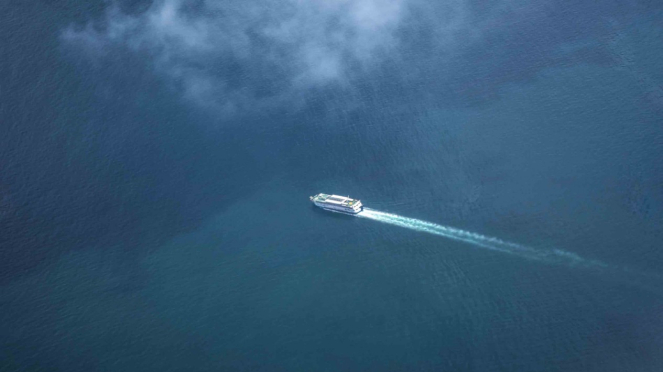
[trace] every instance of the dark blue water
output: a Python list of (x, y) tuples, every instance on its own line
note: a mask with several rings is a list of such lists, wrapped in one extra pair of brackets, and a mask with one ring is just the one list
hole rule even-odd
[[(651, 1), (581, 3), (565, 1), (501, 2), (489, 5), (469, 0), (438, 5), (421, 1), (279, 2), (117, 1), (102, 5), (79, 1), (7, 1), (0, 3), (0, 180), (0, 371), (663, 371), (663, 154), (663, 6)], [(377, 212), (356, 218), (313, 209), (306, 197), (320, 192), (350, 195)]]

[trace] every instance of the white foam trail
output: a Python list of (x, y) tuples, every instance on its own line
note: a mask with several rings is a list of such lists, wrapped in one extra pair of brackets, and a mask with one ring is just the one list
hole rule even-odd
[(509, 254), (527, 259), (556, 264), (562, 264), (573, 267), (580, 267), (588, 269), (599, 269), (604, 273), (609, 273), (611, 279), (629, 283), (658, 296), (663, 297), (663, 292), (659, 289), (663, 287), (663, 276), (653, 273), (646, 273), (634, 271), (626, 267), (614, 266), (598, 261), (584, 258), (574, 253), (558, 249), (537, 249), (491, 237), (447, 226), (370, 209), (365, 207), (357, 216), (413, 230), (432, 234), (467, 243), (474, 246)]
[(500, 239), (462, 230), (425, 221), (366, 208), (356, 216), (370, 219), (389, 224), (445, 237), (450, 239), (464, 242), (472, 245), (491, 250), (519, 256), (528, 259), (554, 263), (564, 263), (574, 266), (597, 267), (607, 268), (609, 266), (597, 261), (585, 259), (573, 253), (557, 249), (551, 250), (541, 250), (535, 249), (515, 243), (504, 241)]

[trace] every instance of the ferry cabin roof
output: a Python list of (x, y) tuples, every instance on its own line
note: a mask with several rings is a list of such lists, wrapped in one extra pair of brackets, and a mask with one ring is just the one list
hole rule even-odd
[(358, 200), (352, 199), (348, 197), (346, 197), (335, 195), (319, 194), (318, 196), (321, 200), (319, 201), (326, 203), (339, 205), (346, 206), (352, 206), (358, 202)]

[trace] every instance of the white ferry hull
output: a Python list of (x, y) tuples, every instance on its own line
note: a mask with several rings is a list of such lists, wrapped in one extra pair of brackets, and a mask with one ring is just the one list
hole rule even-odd
[(361, 212), (363, 208), (361, 201), (342, 196), (323, 194), (318, 194), (309, 198), (315, 206), (328, 211), (352, 215), (355, 215)]
[(352, 210), (352, 211), (344, 209), (338, 209), (321, 205), (317, 203), (314, 203), (314, 205), (322, 209), (329, 211), (341, 213), (350, 214), (354, 215), (362, 211), (364, 207), (360, 207), (362, 208), (358, 210)]

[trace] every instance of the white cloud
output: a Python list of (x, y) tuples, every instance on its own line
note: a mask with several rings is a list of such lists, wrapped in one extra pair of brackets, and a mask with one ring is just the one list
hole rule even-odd
[(248, 91), (240, 86), (230, 87), (215, 70), (234, 63), (249, 79), (258, 80), (261, 73), (272, 73), (266, 80), (276, 80), (286, 90), (316, 87), (339, 83), (351, 78), (357, 72), (351, 69), (365, 69), (375, 62), (378, 53), (388, 51), (397, 45), (395, 33), (406, 12), (405, 0), (278, 0), (274, 1), (240, 0), (219, 1), (205, 0), (194, 7), (192, 3), (182, 0), (156, 0), (146, 12), (138, 15), (123, 14), (116, 5), (108, 10), (104, 24), (89, 24), (82, 28), (69, 27), (62, 35), (67, 42), (82, 44), (101, 53), (109, 44), (123, 44), (134, 50), (146, 51), (154, 55), (156, 68), (181, 82), (186, 96), (197, 100), (215, 92), (222, 95), (221, 100), (233, 100), (240, 91), (244, 100)]
[(109, 45), (120, 45), (151, 55), (157, 70), (173, 79), (181, 88), (185, 97), (200, 103), (228, 108), (254, 107), (258, 104), (273, 104), (297, 96), (305, 96), (301, 91), (330, 86), (350, 87), (352, 81), (370, 71), (386, 58), (396, 58), (400, 42), (399, 33), (406, 25), (426, 28), (441, 48), (448, 50), (457, 38), (466, 42), (480, 34), (479, 27), (468, 20), (467, 0), (451, 0), (440, 3), (418, 0), (205, 0), (193, 2), (185, 0), (156, 0), (147, 11), (137, 15), (123, 14), (116, 5), (109, 9), (103, 22), (68, 28), (63, 33), (63, 39), (68, 43), (85, 46), (91, 50), (103, 53)]

